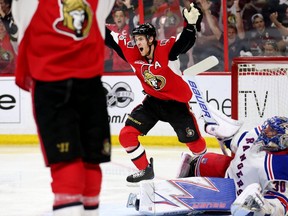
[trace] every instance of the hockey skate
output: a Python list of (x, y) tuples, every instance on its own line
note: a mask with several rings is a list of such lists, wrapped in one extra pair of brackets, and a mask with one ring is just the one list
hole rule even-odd
[(179, 167), (177, 173), (176, 178), (182, 178), (194, 176), (193, 175), (191, 168), (191, 162), (199, 157), (199, 155), (191, 156), (190, 154), (183, 152), (181, 156), (181, 159)]
[(126, 207), (129, 208), (135, 208), (138, 212), (139, 210), (140, 200), (137, 195), (138, 194), (130, 193), (127, 201)]
[(237, 198), (233, 203), (231, 206), (231, 214), (234, 216), (242, 216), (251, 215), (248, 213), (260, 213), (260, 215), (270, 215), (272, 212), (272, 208), (271, 204), (267, 202), (261, 192), (261, 188), (259, 184), (257, 183), (253, 183), (246, 187), (244, 191)]
[(130, 186), (134, 184), (136, 184), (140, 182), (141, 181), (146, 180), (150, 180), (154, 178), (153, 160), (153, 159), (154, 158), (150, 158), (150, 164), (144, 170), (140, 170), (137, 172), (131, 175), (129, 175), (126, 179), (127, 182), (130, 183), (131, 183)]

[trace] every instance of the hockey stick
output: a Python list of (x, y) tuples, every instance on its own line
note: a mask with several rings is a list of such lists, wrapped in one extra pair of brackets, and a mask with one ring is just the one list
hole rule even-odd
[(184, 76), (185, 81), (187, 82), (193, 93), (201, 110), (205, 123), (212, 124), (217, 124), (217, 122), (213, 117), (207, 105), (197, 84), (194, 77), (190, 77)]
[(205, 123), (217, 124), (217, 123), (212, 116), (206, 104), (201, 92), (196, 83), (194, 76), (216, 66), (219, 62), (217, 58), (214, 56), (209, 56), (203, 60), (184, 70), (183, 73), (183, 77), (190, 87), (194, 95), (203, 114), (203, 117), (205, 121)]
[[(201, 91), (198, 86), (195, 80), (194, 76), (211, 68), (215, 66), (219, 63), (218, 59), (214, 56), (209, 56), (209, 57), (188, 68), (183, 71), (183, 79), (187, 82), (193, 93), (202, 112), (205, 124), (211, 124), (218, 125), (217, 121), (214, 119), (202, 95)], [(220, 145), (220, 147), (224, 155), (228, 155), (225, 147), (223, 143), (218, 141)]]
[(215, 56), (210, 56), (201, 61), (188, 68), (183, 71), (183, 75), (191, 76), (195, 76), (200, 73), (204, 72), (212, 68), (217, 65), (218, 65), (219, 61)]

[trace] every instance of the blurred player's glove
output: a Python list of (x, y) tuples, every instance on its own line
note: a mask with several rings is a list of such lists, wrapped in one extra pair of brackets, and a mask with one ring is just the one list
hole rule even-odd
[(233, 216), (245, 216), (252, 212), (256, 215), (270, 215), (274, 212), (275, 206), (274, 206), (265, 199), (261, 192), (261, 188), (259, 184), (258, 183), (255, 183), (248, 185), (241, 194), (237, 198), (233, 203), (231, 206), (231, 212)]
[(203, 16), (203, 14), (200, 8), (199, 8), (195, 5), (192, 2), (190, 5), (190, 10), (188, 11), (186, 7), (183, 11), (183, 16), (189, 25), (197, 26), (196, 27), (196, 28), (198, 32), (201, 31), (201, 23)]

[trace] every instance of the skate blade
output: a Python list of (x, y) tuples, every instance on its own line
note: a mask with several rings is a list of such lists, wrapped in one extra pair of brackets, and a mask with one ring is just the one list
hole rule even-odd
[(137, 195), (133, 193), (130, 193), (127, 201), (126, 207), (129, 208), (135, 208), (136, 198), (137, 200)]

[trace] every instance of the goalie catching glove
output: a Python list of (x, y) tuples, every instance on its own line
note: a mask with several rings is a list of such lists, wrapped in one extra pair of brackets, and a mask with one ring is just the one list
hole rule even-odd
[(231, 206), (231, 214), (234, 216), (246, 216), (250, 215), (257, 216), (277, 216), (284, 215), (284, 213), (282, 212), (275, 212), (275, 206), (263, 197), (261, 186), (257, 183), (253, 183), (249, 185), (248, 185), (241, 194), (237, 198), (233, 203)]
[(191, 2), (189, 12), (187, 8), (186, 7), (183, 11), (183, 16), (186, 21), (188, 24), (188, 29), (190, 24), (192, 26), (194, 27), (195, 25), (197, 30), (199, 33), (201, 30), (201, 23), (203, 16), (203, 14), (200, 8), (199, 8), (195, 5), (192, 3)]

